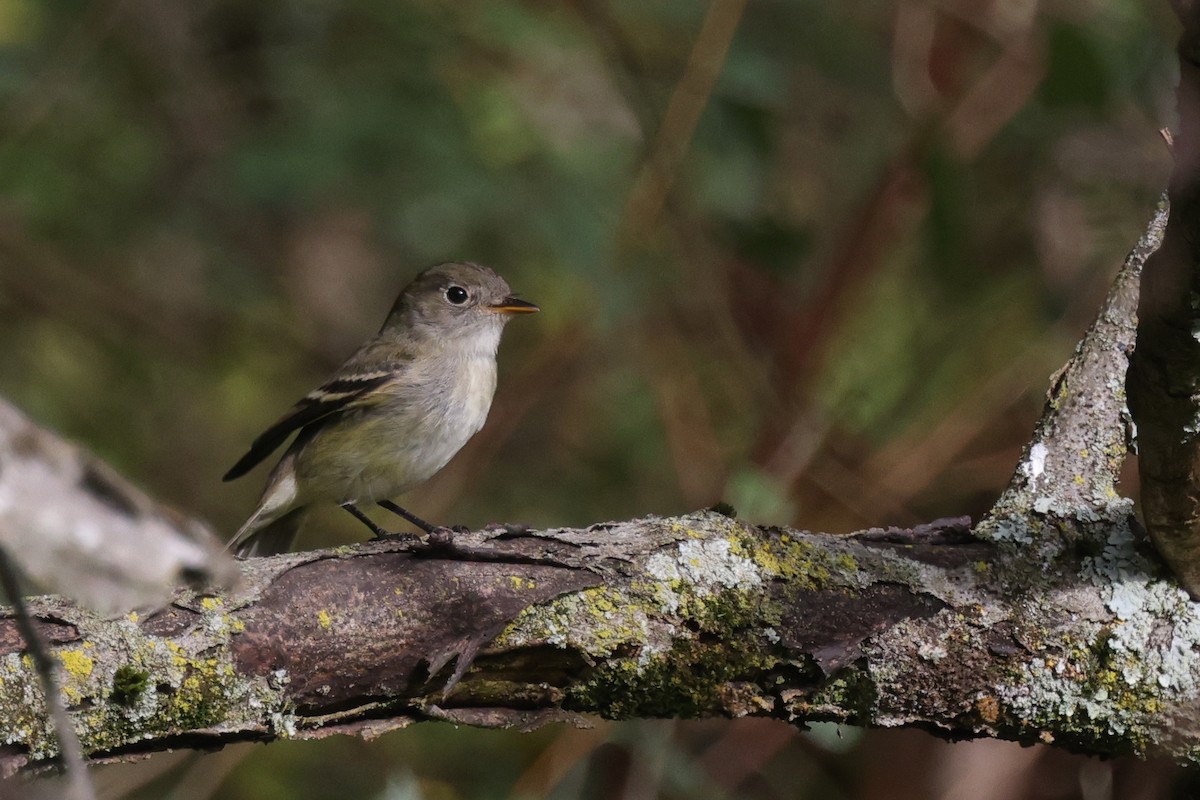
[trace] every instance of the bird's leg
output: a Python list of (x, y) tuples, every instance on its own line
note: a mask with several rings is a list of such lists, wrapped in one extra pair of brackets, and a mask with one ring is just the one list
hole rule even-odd
[[(564, 566), (564, 562), (547, 557), (498, 552), (490, 545), (464, 544), (454, 539), (454, 533), (470, 533), (468, 529), (461, 526), (433, 526), (390, 500), (376, 501), (379, 506), (400, 516), (425, 531), (427, 537), (410, 552), (418, 556), (424, 555), (468, 561), (483, 561), (505, 563)], [(530, 530), (528, 525), (505, 527), (507, 534), (495, 539), (516, 538)], [(360, 518), (374, 530), (379, 529), (362, 512), (348, 502), (342, 506)], [(379, 535), (394, 537), (395, 534), (380, 533)], [(451, 684), (458, 682), (456, 677)]]
[(351, 502), (341, 503), (341, 507), (350, 513), (369, 528), (373, 533), (375, 539), (397, 538), (397, 535), (385, 530), (372, 520)]
[(427, 534), (431, 534), (440, 529), (440, 526), (435, 526), (418, 517), (397, 504), (389, 500), (380, 500), (377, 504), (381, 507), (403, 518), (422, 530)]

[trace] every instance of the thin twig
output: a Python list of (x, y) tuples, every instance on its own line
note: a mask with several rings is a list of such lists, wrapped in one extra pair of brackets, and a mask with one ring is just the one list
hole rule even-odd
[(682, 75), (671, 97), (661, 123), (632, 187), (618, 229), (618, 244), (645, 244), (656, 226), (702, 113), (715, 86), (746, 5), (746, 0), (714, 0), (708, 9)]
[(16, 623), (32, 659), (43, 689), (47, 705), (59, 743), (61, 761), (68, 778), (70, 796), (78, 800), (95, 800), (95, 795), (84, 766), (82, 750), (74, 728), (63, 704), (55, 674), (55, 667), (40, 636), (35, 627), (21, 592), (16, 572), (5, 551), (0, 547), (0, 585), (12, 606)]

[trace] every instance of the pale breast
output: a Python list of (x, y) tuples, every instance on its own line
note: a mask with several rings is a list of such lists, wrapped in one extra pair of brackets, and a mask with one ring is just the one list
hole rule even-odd
[[(434, 395), (436, 399), (425, 406), (423, 415), (414, 426), (417, 432), (407, 443), (395, 442), (404, 465), (402, 477), (405, 487), (392, 489), (392, 494), (405, 490), (428, 479), (442, 468), (485, 423), (496, 388), (496, 365), (494, 357), (473, 357), (465, 359), (444, 377)], [(388, 483), (390, 479), (384, 476), (383, 483)]]
[(474, 356), (468, 360), (451, 392), (451, 406), (455, 409), (443, 423), (447, 425), (455, 426), (455, 418), (461, 419), (466, 432), (463, 442), (481, 429), (485, 422), (493, 399), (497, 381), (497, 371), (495, 357)]
[(308, 499), (322, 498), (339, 502), (369, 502), (394, 497), (426, 481), (441, 469), (485, 423), (496, 387), (496, 365), (494, 352), (461, 352), (444, 352), (441, 358), (427, 360), (396, 385), (393, 397), (331, 423), (315, 435), (297, 455), (296, 466), (302, 494)]

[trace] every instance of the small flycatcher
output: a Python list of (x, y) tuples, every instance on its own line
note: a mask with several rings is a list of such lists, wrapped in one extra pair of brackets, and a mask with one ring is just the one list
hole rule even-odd
[(295, 431), (297, 436), (270, 474), (258, 506), (229, 543), (240, 556), (267, 555), (289, 550), (310, 504), (338, 503), (380, 536), (388, 534), (359, 509), (360, 504), (376, 503), (430, 532), (433, 527), (388, 499), (421, 484), (439, 471), (485, 423), (496, 385), (496, 353), (505, 323), (514, 315), (539, 311), (536, 305), (513, 297), (506, 281), (487, 267), (471, 263), (446, 263), (423, 271), (401, 292), (378, 334), (360, 347), (327, 382), (309, 394), (255, 440), (248, 451), (224, 476), (225, 482), (242, 476), (278, 448)]

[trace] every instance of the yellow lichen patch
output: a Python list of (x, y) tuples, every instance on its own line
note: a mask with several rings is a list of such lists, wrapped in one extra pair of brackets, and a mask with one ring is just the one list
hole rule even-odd
[(217, 597), (202, 597), (200, 603), (202, 608), (209, 611), (213, 611), (220, 607), (223, 602), (221, 598)]
[(626, 642), (641, 647), (647, 641), (646, 614), (630, 602), (630, 598), (607, 587), (595, 587), (558, 598), (546, 606), (532, 606), (524, 610), (506, 628), (496, 640), (500, 647), (520, 646), (524, 642), (541, 640), (560, 647), (572, 646), (597, 655), (606, 656)]
[(95, 661), (80, 650), (60, 650), (58, 655), (65, 671), (70, 675), (80, 680), (88, 678), (92, 673)]
[(857, 560), (851, 554), (845, 553), (834, 558), (834, 563), (846, 572), (858, 571), (859, 567)]
[(165, 646), (171, 654), (172, 662), (173, 666), (178, 669), (183, 669), (189, 667), (190, 663), (185, 650), (177, 643), (169, 640), (164, 642)]
[(130, 611), (127, 616), (127, 617), (131, 622), (136, 623), (139, 621), (139, 614), (135, 611)]
[(508, 576), (514, 589), (535, 589), (537, 586), (537, 582), (532, 579), (528, 579), (518, 575)]
[(332, 617), (326, 609), (321, 609), (317, 615), (317, 621), (321, 628), (327, 630), (331, 628), (332, 624)]
[(805, 541), (784, 534), (773, 540), (742, 536), (740, 544), (750, 559), (769, 575), (793, 581), (803, 588), (821, 588), (831, 584), (853, 585), (852, 575), (860, 569), (857, 560), (848, 553), (834, 553)]

